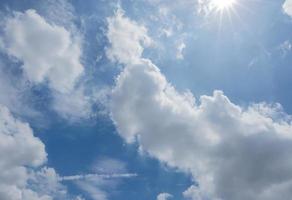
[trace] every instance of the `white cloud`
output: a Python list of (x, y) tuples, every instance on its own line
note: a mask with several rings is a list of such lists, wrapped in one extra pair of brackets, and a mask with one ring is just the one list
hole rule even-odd
[(116, 173), (112, 174), (90, 174), (80, 175), (76, 175), (60, 177), (59, 181), (71, 181), (80, 180), (96, 178), (110, 179), (121, 178), (130, 178), (138, 176), (136, 175), (138, 174), (133, 174), (129, 173), (121, 174)]
[(292, 0), (285, 0), (285, 2), (284, 2), (282, 7), (284, 12), (288, 15), (292, 17)]
[[(47, 21), (34, 10), (28, 10), (23, 13), (14, 11), (13, 16), (6, 18), (3, 22), (3, 27), (4, 33), (2, 36), (3, 45), (2, 46), (2, 51), (6, 52), (11, 58), (16, 59), (22, 63), (22, 68), (24, 76), (33, 84), (47, 83), (53, 94), (53, 103), (52, 108), (56, 111), (63, 117), (67, 119), (74, 120), (91, 117), (91, 99), (86, 95), (80, 80), (83, 74), (84, 68), (80, 61), (81, 57), (81, 37), (74, 28), (70, 29), (66, 29), (63, 27)], [(68, 16), (59, 23), (63, 24), (71, 18)], [(52, 12), (47, 12), (52, 22), (52, 19)], [(60, 4), (68, 8), (67, 3), (66, 5)], [(60, 9), (66, 9), (61, 6)], [(7, 99), (7, 97), (1, 97), (2, 98)], [(8, 97), (13, 96), (8, 94)], [(66, 25), (71, 27), (73, 25)]]
[(107, 55), (109, 59), (125, 64), (139, 62), (141, 56), (143, 52), (143, 45), (148, 46), (151, 44), (151, 40), (147, 34), (147, 30), (144, 26), (140, 26), (135, 22), (124, 16), (124, 10), (118, 9), (113, 17), (108, 18), (108, 29), (107, 36), (110, 43), (111, 47), (107, 49)]
[(173, 196), (171, 194), (167, 193), (161, 193), (157, 196), (157, 200), (167, 200), (172, 198)]
[[(152, 156), (169, 165), (191, 173), (200, 186), (193, 186), (186, 191), (184, 195), (189, 198), (236, 200), (272, 200), (289, 198), (292, 194), (292, 161), (291, 157), (292, 149), (292, 130), (291, 117), (284, 113), (279, 105), (271, 106), (263, 103), (252, 105), (245, 109), (233, 103), (220, 91), (214, 91), (212, 96), (201, 96), (198, 102), (190, 92), (178, 92), (166, 79), (157, 67), (149, 60), (140, 58), (139, 62), (128, 63), (117, 78), (115, 87), (112, 94), (111, 111), (112, 118), (121, 136), (129, 143), (137, 142), (141, 150), (147, 152)], [(135, 43), (140, 49), (143, 43)], [(119, 41), (108, 39), (112, 42)]]
[(23, 69), (25, 74), (29, 80), (35, 83), (40, 83), (48, 80), (50, 87), (58, 91), (63, 92), (71, 91), (74, 86), (77, 79), (83, 72), (83, 67), (80, 61), (81, 49), (80, 44), (76, 38), (72, 38), (72, 34), (62, 27), (47, 23), (44, 18), (37, 14), (35, 10), (27, 10), (25, 13), (15, 12), (13, 17), (6, 20), (4, 31), (4, 41), (7, 53), (23, 62)]
[(29, 125), (13, 117), (7, 108), (1, 105), (0, 106), (0, 185), (0, 200), (39, 200), (68, 199), (69, 197), (65, 188), (59, 181), (60, 178), (53, 168), (43, 167), (41, 166), (47, 161), (47, 155), (45, 151), (45, 145), (41, 142), (39, 138), (35, 137), (32, 130)]
[(177, 45), (177, 49), (176, 58), (179, 59), (184, 59), (184, 57), (183, 52), (186, 47), (186, 46), (184, 42), (179, 42)]
[(192, 186), (187, 189), (187, 190), (183, 192), (183, 195), (186, 199), (201, 200), (205, 199), (202, 194), (199, 188), (193, 185)]
[[(63, 199), (67, 200), (69, 198), (67, 192), (66, 187), (60, 183), (59, 178), (59, 176), (53, 168), (44, 167), (37, 171), (36, 170), (31, 172), (30, 175), (28, 183), (29, 183), (28, 186), (31, 190), (35, 191), (45, 197), (49, 199)], [(26, 199), (30, 200), (30, 198)]]
[(46, 160), (46, 154), (44, 145), (38, 138), (34, 137), (31, 129), (28, 124), (22, 122), (14, 118), (10, 113), (6, 107), (0, 106), (0, 172), (0, 199), (7, 200), (16, 200), (25, 199), (22, 197), (29, 194), (33, 194), (33, 192), (26, 188), (27, 181), (29, 176), (27, 167), (37, 167), (43, 164)]

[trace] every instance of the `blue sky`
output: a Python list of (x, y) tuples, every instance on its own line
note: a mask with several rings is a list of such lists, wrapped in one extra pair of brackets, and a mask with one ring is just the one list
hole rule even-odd
[(182, 0), (178, 2), (169, 0), (98, 0), (56, 0), (22, 0), (0, 0), (0, 200), (7, 200), (157, 200), (265, 200), (290, 199), (292, 195), (292, 104), (291, 54), (292, 46), (292, 0)]

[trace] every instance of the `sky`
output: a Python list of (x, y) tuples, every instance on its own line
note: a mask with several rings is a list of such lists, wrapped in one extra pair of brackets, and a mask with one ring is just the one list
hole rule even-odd
[(292, 195), (292, 78), (292, 0), (86, 0), (0, 0), (0, 200), (196, 200), (290, 200)]

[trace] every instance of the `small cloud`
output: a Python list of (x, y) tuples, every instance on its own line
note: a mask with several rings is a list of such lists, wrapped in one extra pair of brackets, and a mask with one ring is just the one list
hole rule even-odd
[(184, 57), (183, 52), (186, 47), (186, 46), (184, 42), (180, 42), (177, 46), (176, 58), (180, 60), (184, 59)]
[(292, 47), (292, 45), (290, 41), (288, 40), (284, 41), (281, 45), (280, 43), (279, 49), (282, 53), (282, 56), (285, 57), (288, 53), (289, 52), (291, 51)]
[(282, 6), (284, 13), (290, 16), (291, 18), (292, 16), (292, 0), (286, 0)]
[(171, 194), (167, 193), (161, 193), (157, 196), (157, 200), (168, 200), (173, 197)]

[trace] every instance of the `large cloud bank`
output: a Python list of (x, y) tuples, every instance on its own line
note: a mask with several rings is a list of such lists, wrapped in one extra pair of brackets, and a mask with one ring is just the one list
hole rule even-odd
[[(189, 92), (179, 92), (169, 83), (159, 69), (150, 60), (141, 58), (143, 46), (143, 42), (140, 38), (145, 38), (145, 28), (132, 21), (119, 13), (108, 19), (109, 23), (108, 37), (111, 44), (108, 50), (111, 59), (113, 57), (126, 66), (118, 77), (112, 95), (111, 110), (112, 118), (121, 136), (129, 143), (137, 142), (142, 150), (170, 166), (178, 168), (191, 173), (196, 183), (183, 193), (186, 198), (196, 199), (251, 200), (265, 200), (288, 199), (292, 196), (292, 130), (291, 117), (283, 112), (280, 105), (270, 105), (263, 103), (250, 105), (247, 109), (232, 103), (222, 91), (214, 91), (213, 96), (201, 96), (198, 100)], [(136, 46), (137, 52), (132, 54), (133, 62), (122, 57), (117, 49), (119, 46), (128, 47), (115, 38), (123, 36), (126, 41), (131, 39), (131, 44)], [(133, 30), (126, 30), (122, 27), (129, 27)], [(126, 34), (134, 30), (136, 34)], [(132, 35), (137, 37), (127, 38)]]

